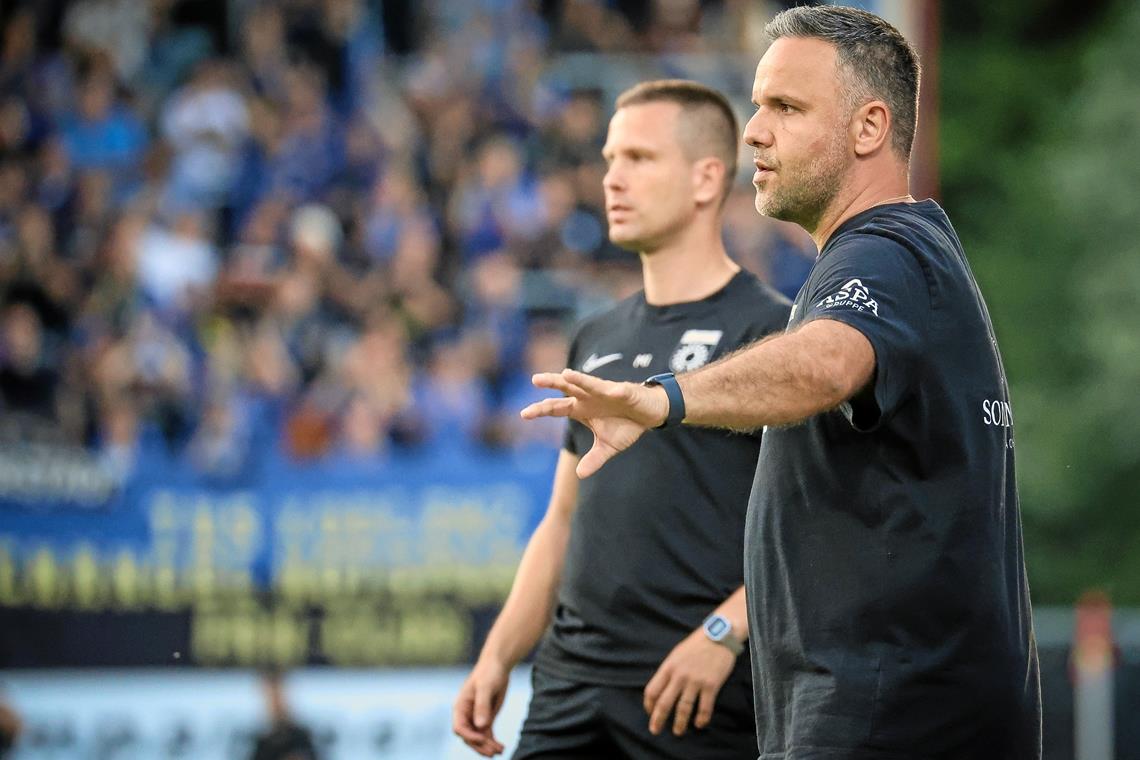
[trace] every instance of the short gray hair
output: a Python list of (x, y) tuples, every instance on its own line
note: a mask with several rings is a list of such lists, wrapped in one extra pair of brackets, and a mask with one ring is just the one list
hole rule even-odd
[(892, 146), (902, 158), (909, 159), (916, 131), (920, 65), (916, 51), (897, 29), (880, 17), (862, 10), (840, 6), (801, 6), (780, 12), (765, 26), (765, 32), (772, 41), (782, 38), (817, 38), (835, 45), (839, 63), (852, 78), (851, 91), (852, 100), (879, 99), (886, 103), (892, 116)]

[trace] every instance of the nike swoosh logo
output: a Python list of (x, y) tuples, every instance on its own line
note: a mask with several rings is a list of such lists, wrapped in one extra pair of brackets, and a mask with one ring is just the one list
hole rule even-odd
[(595, 354), (591, 354), (583, 363), (580, 370), (586, 373), (590, 373), (599, 368), (623, 357), (621, 353), (613, 353), (599, 357)]

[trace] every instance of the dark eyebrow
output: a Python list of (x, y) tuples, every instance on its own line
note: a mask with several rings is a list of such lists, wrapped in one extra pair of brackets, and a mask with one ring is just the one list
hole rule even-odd
[[(773, 102), (784, 103), (801, 108), (807, 106), (806, 102), (796, 97), (783, 93), (776, 93), (767, 95), (764, 99), (768, 102)], [(752, 99), (752, 105), (759, 107), (754, 95)]]

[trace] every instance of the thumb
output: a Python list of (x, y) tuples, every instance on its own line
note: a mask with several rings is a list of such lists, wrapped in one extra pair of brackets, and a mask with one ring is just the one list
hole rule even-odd
[(477, 685), (475, 692), (474, 715), (474, 725), (481, 730), (489, 725), (491, 717), (491, 696), (490, 689), (483, 685)]

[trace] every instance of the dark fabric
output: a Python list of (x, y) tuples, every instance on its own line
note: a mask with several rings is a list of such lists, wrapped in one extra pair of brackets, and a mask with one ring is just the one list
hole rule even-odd
[(535, 669), (532, 673), (533, 694), (513, 760), (736, 760), (754, 760), (756, 752), (751, 683), (745, 669), (740, 669), (722, 686), (710, 724), (701, 730), (690, 728), (678, 738), (671, 733), (672, 723), (656, 737), (648, 731), (649, 716), (643, 709), (641, 688), (593, 685), (570, 681)]
[(310, 732), (302, 726), (291, 722), (284, 722), (277, 724), (266, 733), (258, 737), (251, 760), (316, 760), (317, 754)]
[(746, 570), (760, 741), (764, 760), (834, 758), (1040, 758), (1040, 695), (1014, 468), (1012, 415), (1005, 376), (989, 316), (954, 230), (938, 204), (927, 202), (876, 207), (849, 220), (829, 240), (795, 302), (790, 327), (815, 318), (838, 320), (862, 332), (874, 347), (877, 369), (873, 385), (849, 404), (793, 427), (766, 430), (750, 506), (746, 540)]
[[(539, 650), (536, 661), (550, 673), (585, 683), (644, 686), (670, 650), (743, 583), (743, 534), (748, 495), (759, 449), (759, 437), (683, 427), (650, 433), (592, 477), (582, 481), (552, 627)], [(656, 373), (689, 371), (785, 326), (789, 303), (749, 273), (740, 272), (720, 291), (701, 301), (659, 307), (648, 305), (640, 293), (582, 324), (572, 344), (568, 365), (607, 379), (639, 382)], [(571, 423), (565, 445), (570, 452), (583, 455), (592, 444), (592, 432), (577, 423)]]

